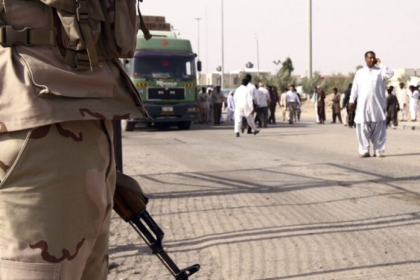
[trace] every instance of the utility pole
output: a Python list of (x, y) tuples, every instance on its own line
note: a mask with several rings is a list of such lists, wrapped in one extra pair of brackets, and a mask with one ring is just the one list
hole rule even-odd
[(208, 45), (209, 47), (208, 34), (208, 9), (206, 5), (205, 14), (205, 33), (206, 31), (205, 37), (206, 55), (206, 59), (205, 63), (206, 67), (206, 73), (210, 72), (209, 71), (209, 66), (210, 62), (209, 55)]
[(198, 48), (197, 51), (197, 59), (200, 60), (200, 21), (203, 19), (201, 18), (195, 18), (196, 21), (197, 19), (197, 32), (198, 30), (197, 37)]
[[(197, 61), (200, 61), (200, 21), (203, 19), (201, 18), (195, 18), (196, 21), (197, 19), (197, 42), (198, 46), (197, 51)], [(199, 72), (197, 76), (197, 83), (199, 84), (201, 77), (201, 72)]]
[(309, 58), (308, 67), (309, 65), (308, 72), (308, 76), (311, 80), (312, 79), (313, 73), (313, 68), (312, 70), (313, 64), (313, 55), (312, 36), (312, 0), (308, 0), (309, 19), (309, 47), (308, 45), (309, 52), (308, 56), (309, 54), (308, 60)]
[(257, 63), (258, 73), (258, 77), (260, 74), (260, 60), (259, 45), (259, 38), (257, 32), (254, 37), (256, 41), (257, 49)]
[(221, 78), (221, 87), (223, 90), (224, 86), (224, 74), (225, 70), (224, 59), (224, 0), (221, 0), (221, 14), (222, 32), (222, 61)]

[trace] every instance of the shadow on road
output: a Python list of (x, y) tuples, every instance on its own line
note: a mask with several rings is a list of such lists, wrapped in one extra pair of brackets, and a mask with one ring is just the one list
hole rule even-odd
[[(234, 130), (234, 122), (229, 122), (227, 123), (223, 123), (220, 125), (208, 124), (210, 125), (197, 124), (193, 124), (190, 130), (184, 130), (187, 131), (191, 131), (214, 130)], [(134, 131), (129, 133), (144, 132), (167, 132), (180, 131), (175, 125), (173, 126), (154, 128), (147, 127), (146, 125), (137, 125)], [(262, 130), (268, 130), (276, 128), (305, 128), (309, 126), (309, 124), (304, 122), (296, 123), (290, 126), (287, 122), (281, 123), (277, 123), (273, 125), (269, 125), (268, 128), (262, 128)]]
[(314, 177), (302, 175), (301, 173), (293, 173), (289, 172), (275, 171), (268, 169), (256, 169), (234, 170), (219, 172), (221, 174), (227, 174), (230, 172), (260, 172), (275, 173), (295, 177), (300, 179), (304, 178), (309, 180), (305, 182), (289, 183), (284, 183), (280, 182), (275, 185), (268, 185), (242, 180), (233, 179), (214, 174), (214, 172), (172, 173), (145, 175), (137, 175), (137, 176), (157, 183), (166, 184), (172, 183), (158, 178), (170, 175), (174, 175), (191, 179), (216, 184), (217, 188), (208, 188), (198, 185), (201, 189), (197, 190), (161, 192), (159, 193), (149, 194), (150, 198), (157, 199), (170, 199), (188, 197), (225, 196), (247, 193), (256, 193), (260, 194), (265, 193), (277, 193), (306, 190), (309, 189), (335, 187), (339, 186), (344, 187), (349, 187), (366, 184), (382, 184), (392, 188), (399, 192), (406, 193), (420, 197), (420, 192), (409, 190), (403, 187), (395, 185), (395, 183), (409, 181), (415, 181), (420, 180), (420, 176), (400, 177), (391, 177), (373, 173), (346, 166), (328, 163), (323, 166), (332, 167), (354, 174), (368, 175), (377, 178), (375, 179), (353, 180), (341, 181), (322, 179)]

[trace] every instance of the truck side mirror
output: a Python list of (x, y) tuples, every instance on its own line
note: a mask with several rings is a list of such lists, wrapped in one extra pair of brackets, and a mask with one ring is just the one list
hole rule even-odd
[(201, 72), (202, 70), (202, 62), (201, 61), (197, 61), (197, 68), (198, 72)]

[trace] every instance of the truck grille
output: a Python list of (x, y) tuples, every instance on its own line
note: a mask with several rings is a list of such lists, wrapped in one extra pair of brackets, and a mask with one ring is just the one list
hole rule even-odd
[(171, 88), (167, 89), (163, 88), (149, 88), (148, 91), (148, 100), (181, 100), (185, 99), (185, 89), (183, 88)]

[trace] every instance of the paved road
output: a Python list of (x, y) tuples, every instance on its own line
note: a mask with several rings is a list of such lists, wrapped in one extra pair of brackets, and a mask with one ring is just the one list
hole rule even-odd
[[(402, 130), (390, 131), (386, 158), (358, 159), (355, 131), (339, 125), (316, 125), (307, 119), (296, 125), (279, 124), (263, 131), (260, 135), (235, 138), (231, 126), (211, 127), (197, 127), (189, 131), (169, 130), (165, 131), (141, 130), (124, 134), (125, 172), (137, 178), (151, 198), (149, 210), (166, 233), (165, 245), (168, 251), (182, 267), (199, 262), (203, 268), (193, 279), (232, 280), (315, 279), (399, 279), (403, 280), (420, 279), (420, 131)], [(110, 262), (111, 266), (110, 279), (129, 279), (160, 280), (173, 279), (128, 226), (114, 216), (112, 227)]]

